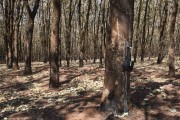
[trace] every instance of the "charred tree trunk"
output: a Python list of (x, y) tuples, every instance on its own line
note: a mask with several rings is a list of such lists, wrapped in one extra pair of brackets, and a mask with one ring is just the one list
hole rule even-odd
[(59, 86), (59, 67), (58, 63), (59, 53), (59, 29), (60, 13), (60, 7), (61, 5), (60, 0), (53, 0), (52, 3), (52, 10), (53, 8), (52, 16), (51, 33), (50, 54), (50, 76), (49, 87), (52, 88), (58, 88)]
[(28, 0), (24, 0), (23, 3), (24, 1), (24, 5), (27, 11), (28, 21), (27, 19), (25, 34), (25, 66), (24, 75), (28, 75), (32, 74), (31, 62), (32, 44), (33, 33), (34, 23), (34, 19), (36, 15), (37, 11), (39, 7), (39, 4), (40, 0), (36, 0), (34, 6), (33, 10), (31, 12), (31, 9), (28, 3)]
[(174, 35), (175, 27), (176, 20), (178, 8), (178, 0), (173, 0), (174, 3), (172, 4), (174, 4), (172, 8), (173, 8), (172, 11), (170, 23), (169, 38), (170, 36), (169, 41), (169, 46), (170, 44), (169, 49), (169, 75), (170, 77), (174, 77), (175, 75), (175, 64), (174, 66), (175, 58), (175, 51), (174, 53), (175, 49), (175, 39)]
[(125, 0), (111, 0), (110, 3), (110, 25), (111, 30), (109, 39), (107, 39), (106, 49), (105, 66), (105, 76), (104, 85), (105, 89), (103, 92), (101, 100), (102, 100), (101, 107), (101, 109), (104, 105), (105, 110), (113, 112), (114, 114), (118, 114), (122, 112), (124, 109), (124, 112), (128, 112), (128, 108), (127, 108), (130, 104), (130, 82), (128, 81), (130, 73), (128, 71), (127, 73), (127, 77), (128, 77), (125, 81), (125, 76), (124, 78), (125, 73), (122, 66), (125, 61), (124, 62), (125, 55), (126, 57), (126, 52), (128, 53), (128, 57), (130, 57), (129, 51), (126, 46), (127, 44), (129, 47), (131, 37), (132, 29), (131, 23), (132, 9), (131, 1)]

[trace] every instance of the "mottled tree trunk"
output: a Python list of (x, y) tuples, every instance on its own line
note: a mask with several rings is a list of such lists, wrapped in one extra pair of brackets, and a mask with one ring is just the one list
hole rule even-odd
[(14, 63), (13, 68), (17, 70), (18, 68), (19, 70), (19, 64), (18, 66), (19, 58), (19, 43), (20, 45), (19, 38), (19, 32), (20, 22), (22, 15), (23, 11), (23, 7), (21, 5), (21, 0), (18, 0), (16, 3), (16, 7), (17, 5), (16, 9), (16, 13), (15, 24), (14, 29), (15, 27), (14, 34), (14, 62), (13, 60)]
[[(42, 46), (43, 61), (45, 63), (47, 63), (48, 59), (48, 55), (47, 57), (48, 51), (48, 46), (47, 48), (48, 44), (47, 46), (48, 42), (47, 44), (48, 38), (46, 34), (46, 21), (47, 17), (46, 19), (45, 16), (46, 11), (45, 10), (47, 9), (44, 9), (44, 5), (43, 4), (45, 3), (42, 2), (41, 8), (42, 12), (41, 13), (42, 19), (41, 17), (42, 22), (40, 23), (42, 23), (41, 28), (40, 35)], [(50, 6), (46, 6), (47, 8)]]
[[(122, 66), (124, 62), (125, 54), (125, 49), (127, 49), (128, 48), (124, 46), (131, 43), (130, 42), (131, 36), (132, 31), (131, 20), (134, 20), (130, 17), (132, 17), (132, 5), (130, 5), (132, 1), (124, 0), (111, 0), (110, 3), (110, 25), (111, 31), (109, 39), (107, 39), (106, 49), (105, 66), (105, 77), (104, 84), (105, 90), (103, 91), (102, 98), (102, 102), (101, 106), (106, 106), (104, 110), (114, 112), (114, 114), (118, 114), (124, 110), (124, 112), (127, 112), (127, 110), (123, 109), (129, 105), (130, 105), (130, 83), (129, 78), (130, 74), (131, 73), (127, 72), (127, 77), (128, 77), (125, 81), (125, 76), (124, 78), (125, 73)], [(129, 50), (127, 50), (129, 56)]]
[(136, 29), (137, 33), (136, 31), (136, 37), (134, 43), (134, 62), (138, 61), (137, 60), (138, 48), (138, 44), (140, 41), (140, 35), (139, 37), (140, 31), (139, 27), (140, 25), (140, 20), (141, 14), (142, 10), (141, 12), (142, 6), (142, 0), (140, 0), (139, 8), (138, 13), (138, 19)]
[[(79, 18), (78, 24), (79, 26), (80, 42), (79, 53), (79, 67), (83, 67), (84, 66), (84, 62), (83, 61), (85, 57), (85, 50), (86, 52), (85, 48), (86, 50), (85, 46), (87, 39), (86, 41), (88, 29), (89, 16), (91, 5), (91, 0), (89, 0), (88, 5), (88, 10), (87, 12), (85, 22), (83, 27), (82, 25), (81, 10), (81, 0), (79, 0), (78, 8)], [(87, 59), (86, 60), (87, 62)]]
[(62, 55), (61, 57), (62, 53), (62, 35), (61, 37), (62, 33), (62, 26), (61, 28), (62, 20), (62, 15), (61, 11), (62, 13), (61, 7), (62, 9), (62, 4), (60, 4), (60, 10), (59, 8), (60, 12), (59, 15), (60, 13), (59, 26), (59, 67), (63, 66), (62, 65)]
[[(100, 22), (101, 18), (100, 20), (101, 16), (101, 10), (102, 12), (101, 8), (102, 10), (102, 4), (103, 0), (101, 0), (99, 6), (100, 7), (99, 10), (98, 14), (97, 18), (98, 16), (97, 21), (97, 26), (95, 34), (95, 38), (94, 39), (96, 43), (94, 44), (96, 44), (95, 53), (94, 53), (96, 57), (96, 59), (99, 58), (100, 59), (101, 55), (101, 51), (102, 53), (101, 49), (102, 45), (101, 47), (101, 39), (99, 42), (99, 38), (102, 36), (99, 37), (99, 28), (101, 31), (100, 26)], [(94, 58), (94, 62), (95, 64), (95, 60)], [(102, 62), (101, 59), (100, 62)], [(99, 43), (100, 41), (100, 45)], [(99, 55), (100, 57), (98, 57)]]
[(149, 61), (152, 56), (152, 45), (154, 33), (155, 28), (155, 24), (157, 11), (156, 10), (158, 9), (155, 8), (153, 19), (153, 21), (152, 25), (153, 23), (150, 37), (149, 48)]
[(159, 44), (158, 55), (157, 64), (161, 64), (164, 57), (165, 42), (165, 32), (166, 28), (165, 30), (167, 22), (168, 8), (168, 2), (169, 1), (165, 0), (165, 4), (163, 8), (164, 14), (164, 16), (161, 16), (160, 20), (161, 18), (160, 25), (160, 31)]
[(58, 88), (59, 86), (59, 67), (58, 63), (59, 53), (59, 29), (60, 13), (60, 0), (53, 0), (52, 3), (52, 10), (53, 8), (52, 16), (51, 33), (50, 54), (50, 76), (49, 87), (52, 88)]
[(105, 3), (106, 1), (104, 1), (106, 0), (102, 1), (101, 5), (102, 3), (101, 7), (102, 11), (101, 9), (102, 14), (101, 21), (101, 31), (100, 29), (101, 33), (101, 35), (100, 39), (101, 37), (100, 46), (100, 66), (104, 65), (103, 64), (103, 45), (105, 38)]
[(84, 49), (85, 49), (83, 44), (83, 40), (82, 39), (84, 34), (81, 26), (82, 25), (81, 20), (82, 22), (81, 17), (81, 0), (79, 0), (78, 7), (78, 12), (79, 16), (77, 17), (79, 17), (78, 21), (79, 29), (80, 43), (79, 52), (79, 67), (83, 67), (84, 66), (83, 57)]
[(172, 4), (174, 4), (172, 8), (173, 8), (172, 11), (170, 23), (169, 38), (169, 46), (170, 44), (169, 49), (169, 76), (174, 77), (175, 75), (175, 64), (174, 66), (175, 58), (175, 51), (174, 53), (175, 47), (175, 39), (174, 35), (175, 27), (176, 20), (178, 8), (178, 0), (173, 0), (174, 3)]
[(143, 26), (143, 30), (141, 44), (141, 62), (144, 62), (145, 53), (146, 39), (146, 23), (147, 13), (149, 2), (149, 0), (146, 0), (145, 13), (144, 12)]
[(27, 27), (25, 33), (25, 50), (24, 48), (25, 52), (25, 69), (24, 73), (25, 75), (29, 75), (32, 74), (31, 63), (31, 56), (32, 50), (31, 52), (32, 48), (32, 37), (33, 33), (34, 23), (33, 19), (29, 19), (26, 24), (27, 24)]
[(6, 47), (6, 60), (7, 66), (9, 69), (13, 67), (13, 24), (14, 18), (13, 20), (14, 10), (14, 2), (16, 1), (12, 0), (6, 0), (5, 3), (5, 38), (4, 36)]
[(93, 63), (96, 63), (97, 55), (98, 51), (97, 50), (98, 44), (97, 46), (98, 42), (97, 39), (98, 41), (96, 34), (96, 23), (95, 25), (97, 16), (96, 14), (97, 10), (96, 0), (94, 3), (95, 8), (93, 9), (95, 10), (94, 13), (94, 20), (93, 33), (93, 49), (94, 47), (93, 51), (94, 49), (94, 54)]
[(72, 0), (70, 0), (69, 5), (69, 10), (70, 8), (69, 15), (69, 16), (66, 28), (66, 57), (67, 67), (71, 66), (70, 65), (71, 51), (71, 34), (72, 28), (71, 30), (72, 25), (71, 27), (72, 21), (71, 23), (72, 19)]
[(36, 15), (39, 5), (40, 0), (36, 0), (35, 3), (35, 4), (32, 11), (31, 10), (31, 9), (28, 3), (28, 0), (24, 0), (23, 3), (24, 1), (24, 5), (27, 11), (27, 13), (28, 19), (26, 23), (25, 38), (25, 66), (24, 75), (28, 75), (32, 74), (31, 61), (32, 45), (33, 32), (34, 24), (34, 19)]

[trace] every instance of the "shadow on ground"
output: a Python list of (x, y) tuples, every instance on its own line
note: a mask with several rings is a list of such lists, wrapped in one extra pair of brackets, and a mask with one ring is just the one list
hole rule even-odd
[[(24, 119), (31, 120), (35, 119), (52, 120), (119, 120), (112, 115), (105, 113), (99, 111), (99, 106), (100, 102), (101, 92), (96, 92), (89, 90), (84, 90), (77, 93), (77, 95), (73, 95), (70, 93), (63, 96), (44, 97), (36, 99), (31, 99), (30, 97), (22, 98), (22, 96), (16, 99), (3, 102), (0, 103), (0, 109), (5, 108), (8, 104), (12, 106), (17, 107), (21, 105), (30, 104), (34, 106), (29, 109), (24, 111), (16, 112), (18, 111), (10, 111), (3, 114), (1, 113), (0, 119), (6, 117), (16, 119)], [(176, 75), (175, 79), (170, 79), (165, 82), (161, 82), (147, 81), (146, 82), (132, 81), (131, 90), (131, 95), (133, 107), (128, 117), (122, 119), (129, 120), (179, 120), (180, 118), (180, 97), (179, 99), (180, 93), (180, 86), (178, 82), (180, 75)], [(58, 90), (54, 90), (44, 91), (50, 94), (55, 92), (60, 93), (64, 88), (71, 87), (72, 82), (71, 81), (76, 78), (86, 75), (90, 76), (90, 80), (97, 81), (97, 77), (102, 77), (104, 69), (101, 69), (97, 67), (89, 70), (87, 66), (82, 69), (77, 67), (66, 68), (65, 66), (60, 69), (60, 87)], [(18, 92), (28, 91), (31, 87), (33, 83), (43, 84), (40, 88), (41, 89), (42, 86), (47, 88), (48, 86), (48, 76), (44, 76), (37, 79), (31, 78), (27, 82), (23, 83), (18, 82), (5, 86), (0, 87), (0, 91), (7, 91), (12, 92), (12, 90)], [(147, 79), (153, 72), (146, 71), (146, 69), (135, 70), (134, 76), (138, 78)], [(38, 74), (43, 71), (49, 71), (49, 66), (42, 66), (34, 68), (33, 74)], [(23, 71), (13, 72), (10, 76), (15, 77), (18, 75), (21, 76)], [(4, 75), (0, 76), (6, 78), (10, 77), (8, 74)], [(63, 98), (66, 102), (58, 101), (59, 98)], [(51, 103), (47, 102), (51, 99)], [(44, 82), (44, 77), (46, 79)], [(0, 82), (5, 82), (4, 80)]]

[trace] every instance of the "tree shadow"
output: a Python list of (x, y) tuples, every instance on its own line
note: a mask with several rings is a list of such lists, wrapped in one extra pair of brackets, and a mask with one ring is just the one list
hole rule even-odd
[(49, 120), (66, 120), (64, 117), (64, 115), (59, 113), (58, 110), (52, 107), (47, 107), (49, 108), (39, 109), (32, 109), (27, 112), (26, 111), (17, 113), (10, 115), (11, 118), (16, 119), (20, 119), (18, 118), (25, 119), (34, 120), (38, 119)]
[[(180, 116), (173, 116), (173, 118), (165, 114), (163, 114), (161, 109), (159, 108), (162, 107), (169, 107), (179, 109), (178, 105), (179, 99), (179, 95), (178, 95), (176, 90), (170, 91), (164, 90), (164, 93), (168, 95), (174, 95), (174, 97), (170, 98), (168, 98), (160, 100), (158, 97), (158, 96), (162, 94), (160, 93), (153, 92), (157, 90), (155, 89), (161, 89), (159, 88), (163, 86), (174, 85), (175, 90), (176, 89), (175, 87), (179, 88), (179, 85), (174, 82), (171, 80), (169, 80), (169, 81), (161, 83), (155, 82), (141, 83), (141, 85), (140, 86), (136, 86), (136, 89), (133, 89), (131, 92), (131, 97), (133, 105), (140, 109), (143, 109), (144, 111), (145, 119), (147, 120), (153, 118), (159, 119), (161, 118), (163, 120), (163, 119), (167, 119), (172, 118), (174, 120), (179, 119), (180, 117)], [(150, 110), (155, 110), (159, 113), (155, 114), (149, 113)], [(146, 97), (147, 99), (147, 96), (151, 94), (151, 93), (155, 94), (148, 98), (150, 99), (145, 100)], [(172, 94), (173, 93), (175, 94)]]
[[(85, 70), (81, 69), (83, 70), (80, 70), (76, 67), (71, 67), (71, 69), (63, 68), (61, 69), (63, 69), (63, 73), (60, 74), (60, 86), (64, 84), (69, 84), (67, 83), (72, 82), (70, 81), (79, 76), (82, 76), (86, 74), (90, 75), (95, 74), (99, 72), (99, 68), (97, 67), (93, 69)], [(61, 76), (64, 75), (65, 76), (65, 80), (61, 81)]]

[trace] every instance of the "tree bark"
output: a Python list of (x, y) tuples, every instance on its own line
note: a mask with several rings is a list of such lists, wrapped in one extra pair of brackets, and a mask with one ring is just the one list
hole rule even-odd
[(5, 3), (5, 36), (4, 36), (6, 47), (6, 60), (7, 66), (10, 70), (13, 66), (13, 24), (14, 18), (13, 20), (14, 10), (14, 2), (16, 1), (12, 0), (6, 0)]
[[(129, 110), (124, 108), (130, 105), (130, 81), (126, 81), (124, 78), (125, 73), (122, 66), (124, 62), (125, 53), (125, 49), (127, 49), (128, 48), (124, 46), (127, 44), (125, 43), (130, 44), (131, 35), (132, 31), (131, 21), (132, 13), (132, 5), (131, 1), (127, 0), (111, 0), (110, 3), (110, 26), (111, 30), (110, 35), (110, 39), (107, 40), (106, 48), (105, 67), (105, 76), (104, 85), (105, 89), (103, 92), (101, 100), (102, 100), (101, 107), (105, 106), (107, 107), (104, 107), (106, 111), (110, 111), (114, 113), (115, 114), (119, 114), (123, 111), (126, 112)], [(130, 73), (128, 71), (127, 74), (127, 80), (129, 80)], [(129, 56), (129, 52), (131, 51), (127, 50)]]
[(164, 57), (165, 42), (165, 30), (167, 22), (168, 8), (168, 2), (169, 1), (165, 0), (165, 4), (163, 8), (164, 14), (164, 16), (161, 16), (160, 25), (160, 33), (159, 42), (159, 46), (158, 55), (157, 64), (161, 64)]
[(19, 59), (19, 43), (20, 45), (19, 40), (19, 31), (20, 23), (23, 11), (23, 6), (21, 6), (21, 0), (17, 0), (16, 5), (16, 13), (15, 24), (14, 29), (15, 27), (14, 34), (14, 62), (13, 60), (14, 64), (13, 67), (15, 70), (19, 69), (19, 63), (18, 65)]
[(152, 55), (152, 45), (153, 39), (155, 28), (156, 17), (157, 11), (156, 10), (158, 9), (155, 8), (153, 19), (152, 28), (150, 37), (149, 48), (149, 61)]
[(174, 77), (175, 75), (175, 64), (174, 66), (175, 60), (175, 51), (174, 53), (175, 47), (175, 39), (174, 35), (175, 29), (176, 20), (178, 8), (178, 0), (173, 0), (173, 6), (170, 23), (169, 38), (169, 46), (170, 44), (169, 49), (169, 75), (170, 77)]
[(53, 0), (52, 3), (52, 10), (53, 8), (52, 16), (51, 33), (50, 54), (50, 76), (49, 87), (52, 88), (58, 88), (59, 86), (59, 67), (58, 63), (59, 53), (59, 29), (60, 13), (60, 8), (61, 4), (60, 0)]
[[(41, 11), (41, 22), (42, 20), (41, 24), (42, 22), (41, 28), (40, 35), (42, 46), (43, 61), (43, 63), (47, 63), (48, 59), (48, 55), (47, 57), (48, 51), (48, 44), (47, 46), (48, 42), (47, 44), (48, 38), (46, 34), (46, 19), (48, 18), (44, 18), (47, 16), (45, 16), (46, 12), (46, 10), (43, 4), (44, 4), (42, 0)], [(49, 7), (48, 5), (47, 8)]]
[(101, 31), (100, 29), (101, 33), (101, 37), (99, 38), (101, 38), (100, 45), (100, 67), (103, 66), (103, 45), (105, 38), (105, 2), (107, 1), (103, 0), (105, 1), (102, 1), (101, 5), (102, 3), (102, 6), (100, 12), (102, 12), (102, 15), (101, 19), (102, 17), (101, 22)]
[(147, 13), (149, 2), (149, 0), (146, 0), (145, 12), (144, 17), (143, 24), (144, 22), (143, 27), (142, 39), (141, 44), (141, 62), (144, 62), (144, 56), (145, 58), (144, 54), (145, 56), (145, 51), (146, 41), (145, 43), (146, 39), (145, 41), (146, 37), (146, 23)]
[(82, 22), (81, 17), (81, 0), (79, 0), (78, 8), (79, 20), (78, 19), (79, 31), (80, 41), (79, 54), (79, 67), (83, 67), (84, 65), (83, 59), (83, 55), (85, 51), (84, 45), (83, 44), (83, 40), (82, 39), (84, 34), (83, 33), (82, 26), (81, 28), (82, 23), (81, 20)]
[(84, 58), (85, 58), (87, 62), (87, 59), (85, 57), (85, 50), (86, 52), (85, 44), (87, 40), (85, 39), (87, 38), (88, 26), (89, 17), (91, 5), (91, 0), (89, 0), (88, 5), (88, 10), (87, 12), (85, 21), (84, 26), (82, 25), (81, 10), (81, 0), (79, 0), (78, 9), (79, 19), (78, 23), (79, 27), (80, 40), (79, 55), (79, 67), (83, 67), (84, 65), (84, 61), (83, 63)]
[(27, 19), (25, 34), (25, 66), (24, 75), (28, 75), (32, 74), (31, 62), (32, 44), (33, 33), (34, 25), (34, 19), (36, 15), (37, 11), (39, 7), (39, 4), (40, 0), (36, 0), (32, 11), (31, 10), (31, 9), (28, 3), (28, 0), (24, 0), (23, 2), (25, 7), (27, 11), (28, 21)]
[(69, 10), (70, 8), (69, 14), (69, 18), (66, 29), (66, 57), (67, 67), (71, 66), (70, 65), (71, 50), (71, 29), (72, 25), (71, 27), (72, 21), (71, 23), (72, 19), (72, 14), (73, 16), (72, 11), (72, 0), (70, 0), (69, 5)]
[(141, 14), (142, 4), (142, 0), (140, 0), (139, 8), (138, 13), (138, 19), (136, 29), (137, 33), (136, 31), (136, 37), (134, 43), (134, 62), (138, 61), (137, 60), (138, 48), (138, 44), (140, 41), (140, 35), (139, 37), (140, 31), (139, 27), (140, 25), (140, 20)]
[[(96, 16), (97, 9), (97, 5), (95, 4), (97, 4), (95, 0), (94, 3), (95, 8), (94, 11), (95, 9), (94, 14), (94, 20), (93, 33), (93, 43), (94, 47), (93, 45), (94, 49), (94, 58), (93, 63), (96, 63), (97, 55), (98, 57), (97, 52), (98, 54), (98, 48), (97, 50), (98, 46), (98, 40), (96, 34), (97, 36), (96, 31), (96, 22), (97, 14)], [(102, 1), (101, 0), (101, 2), (102, 2)], [(100, 4), (101, 4), (101, 3), (100, 2)], [(97, 24), (97, 26), (98, 26), (98, 25)]]

